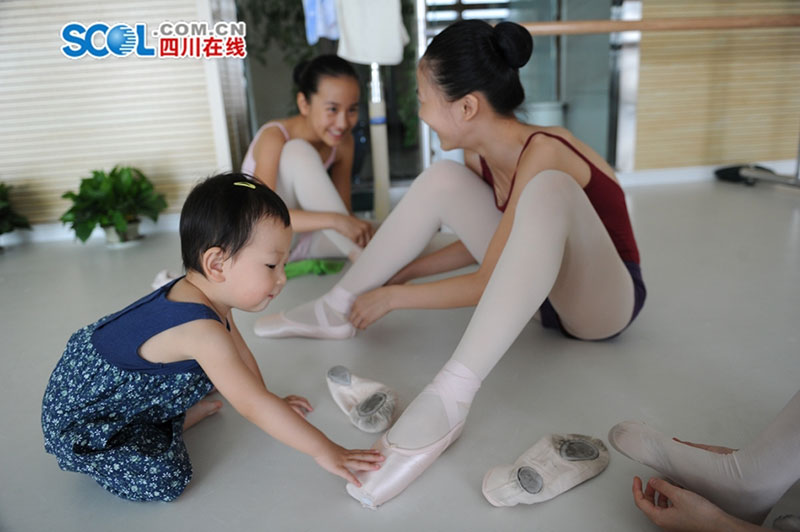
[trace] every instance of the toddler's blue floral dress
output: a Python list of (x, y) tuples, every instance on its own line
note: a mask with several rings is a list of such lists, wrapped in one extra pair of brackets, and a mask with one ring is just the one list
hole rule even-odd
[(42, 423), (46, 451), (56, 456), (60, 469), (88, 474), (107, 490), (122, 498), (138, 501), (171, 501), (181, 494), (191, 479), (192, 469), (182, 435), (185, 411), (211, 391), (212, 385), (200, 366), (193, 360), (162, 364), (148, 362), (138, 355), (138, 349), (146, 340), (167, 329), (198, 319), (220, 320), (217, 314), (206, 305), (168, 301), (166, 296), (177, 279), (120, 311), (83, 328), (72, 335), (61, 358), (51, 376), (43, 398)]

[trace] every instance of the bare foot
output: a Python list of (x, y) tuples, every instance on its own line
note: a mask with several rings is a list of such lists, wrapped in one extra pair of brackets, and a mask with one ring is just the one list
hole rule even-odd
[(188, 409), (186, 413), (183, 429), (186, 430), (203, 419), (214, 414), (220, 410), (222, 406), (222, 402), (218, 400), (202, 400)]

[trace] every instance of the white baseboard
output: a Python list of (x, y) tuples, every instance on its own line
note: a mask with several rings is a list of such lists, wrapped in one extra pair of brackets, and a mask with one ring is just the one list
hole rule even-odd
[[(623, 172), (617, 173), (622, 187), (654, 185), (667, 185), (711, 181), (715, 179), (714, 170), (724, 165), (713, 165)], [(34, 224), (32, 231), (18, 230), (0, 236), (0, 246), (17, 244), (24, 242), (40, 242), (69, 240), (75, 238), (72, 230), (60, 223)], [(144, 219), (140, 226), (140, 233), (178, 232), (180, 214), (175, 213), (160, 216), (157, 223)], [(766, 167), (780, 174), (795, 175), (797, 160), (783, 160), (754, 163)], [(393, 208), (407, 189), (407, 185), (389, 189)], [(104, 232), (99, 227), (91, 234), (91, 239), (105, 238)]]
[[(711, 181), (715, 179), (714, 171), (718, 168), (731, 165), (709, 165), (707, 166), (700, 166), (620, 172), (617, 175), (622, 186), (626, 187), (648, 185), (664, 185)], [(794, 175), (796, 171), (797, 160), (792, 159), (786, 160), (768, 161), (754, 163), (768, 168), (779, 174)]]
[[(45, 223), (41, 224), (33, 224), (32, 230), (16, 230), (10, 233), (0, 235), (0, 246), (13, 245), (28, 242), (39, 242), (77, 240), (74, 233), (68, 226), (60, 223)], [(140, 233), (144, 235), (161, 232), (178, 232), (180, 215), (177, 213), (159, 216), (158, 222), (153, 222), (147, 218), (140, 223)], [(105, 233), (100, 227), (96, 227), (89, 240), (105, 239)]]

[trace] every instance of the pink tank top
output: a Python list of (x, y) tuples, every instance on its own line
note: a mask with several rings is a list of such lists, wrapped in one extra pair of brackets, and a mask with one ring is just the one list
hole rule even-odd
[[(257, 141), (264, 130), (270, 127), (278, 127), (284, 135), (286, 141), (291, 140), (288, 132), (284, 125), (279, 122), (273, 121), (265, 124), (258, 130), (253, 140), (249, 146), (241, 166), (242, 173), (246, 173), (252, 175), (255, 170), (256, 163), (253, 152)], [(335, 160), (336, 154), (336, 146), (334, 146), (331, 151), (330, 155), (327, 160), (323, 163), (325, 170), (329, 169)]]

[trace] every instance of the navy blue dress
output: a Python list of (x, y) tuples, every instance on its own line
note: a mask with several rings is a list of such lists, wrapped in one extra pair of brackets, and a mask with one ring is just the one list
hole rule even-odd
[(45, 450), (56, 456), (60, 469), (88, 474), (107, 490), (125, 499), (140, 501), (171, 501), (180, 495), (191, 480), (192, 469), (182, 436), (185, 411), (200, 400), (212, 389), (212, 385), (200, 366), (193, 360), (162, 364), (148, 362), (138, 355), (138, 349), (146, 340), (167, 329), (198, 319), (221, 320), (212, 309), (204, 305), (169, 301), (166, 296), (176, 280), (146, 296), (120, 311), (83, 328), (72, 335), (61, 358), (51, 376), (43, 398), (42, 416)]

